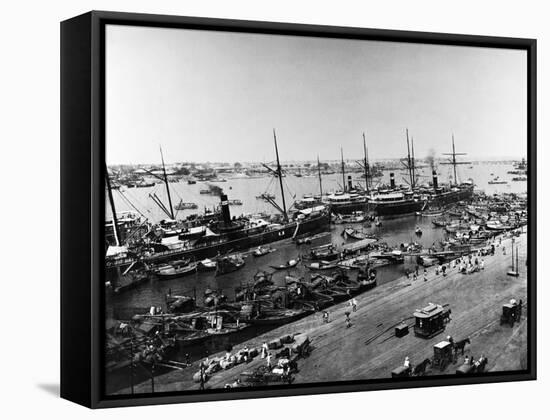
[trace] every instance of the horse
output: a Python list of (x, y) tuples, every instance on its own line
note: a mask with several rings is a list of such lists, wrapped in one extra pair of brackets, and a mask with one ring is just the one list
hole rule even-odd
[(461, 340), (454, 343), (454, 349), (455, 355), (457, 354), (459, 350), (461, 351), (461, 355), (464, 355), (464, 349), (466, 344), (470, 344), (470, 339), (468, 338)]
[(412, 372), (412, 376), (422, 376), (425, 374), (426, 368), (427, 366), (432, 364), (431, 360), (427, 357), (424, 361), (419, 364), (415, 366)]

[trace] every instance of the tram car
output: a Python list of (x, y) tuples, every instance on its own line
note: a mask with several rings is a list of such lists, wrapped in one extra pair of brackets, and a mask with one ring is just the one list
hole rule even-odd
[(505, 324), (509, 324), (512, 328), (515, 322), (519, 321), (521, 316), (521, 300), (519, 305), (515, 299), (511, 299), (508, 303), (504, 304), (502, 308), (502, 314), (500, 318), (500, 325)]
[(417, 336), (424, 338), (430, 338), (444, 331), (446, 326), (446, 323), (450, 321), (451, 308), (441, 305), (431, 303), (422, 309), (417, 309), (413, 315), (415, 317), (414, 334)]

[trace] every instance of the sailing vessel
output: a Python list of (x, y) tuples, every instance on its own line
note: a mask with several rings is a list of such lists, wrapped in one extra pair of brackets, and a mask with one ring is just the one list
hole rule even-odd
[(453, 165), (454, 184), (447, 186), (439, 186), (438, 181), (437, 173), (434, 168), (432, 172), (432, 181), (433, 191), (429, 197), (429, 205), (434, 207), (447, 205), (459, 202), (460, 201), (466, 201), (471, 199), (473, 195), (474, 186), (473, 182), (467, 182), (459, 183), (457, 176), (457, 165), (468, 165), (472, 162), (461, 162), (457, 161), (456, 157), (462, 155), (466, 155), (466, 153), (457, 153), (455, 147), (454, 135), (452, 135), (452, 152), (443, 154), (450, 157), (448, 162), (443, 162), (442, 165)]
[(426, 200), (415, 192), (417, 177), (414, 153), (414, 141), (412, 144), (412, 149), (409, 139), (408, 129), (406, 130), (407, 150), (407, 157), (402, 159), (402, 163), (409, 176), (409, 188), (403, 189), (396, 186), (394, 172), (390, 173), (390, 184), (389, 189), (378, 190), (369, 195), (368, 206), (369, 211), (373, 211), (379, 216), (397, 216), (414, 213), (423, 210), (426, 205)]
[[(226, 194), (220, 193), (220, 201), (221, 217), (210, 221), (207, 226), (197, 226), (200, 235), (189, 237), (189, 228), (178, 229), (177, 222), (169, 230), (176, 232), (171, 238), (165, 237), (161, 229), (160, 236), (151, 234), (146, 238), (144, 243), (135, 245), (135, 254), (140, 255), (145, 262), (156, 263), (178, 259), (194, 258), (195, 261), (216, 257), (229, 253), (254, 248), (280, 240), (293, 238), (299, 235), (318, 233), (327, 229), (330, 221), (329, 212), (326, 206), (320, 206), (289, 212), (286, 207), (285, 194), (283, 189), (282, 170), (279, 158), (276, 135), (273, 130), (277, 168), (273, 169), (266, 165), (272, 175), (278, 178), (281, 190), (282, 206), (272, 198), (265, 196), (266, 201), (272, 204), (280, 213), (269, 218), (265, 217), (243, 216), (239, 218), (232, 218), (230, 212), (230, 204)], [(155, 195), (155, 202), (163, 209), (170, 218), (174, 220), (168, 183), (166, 183), (169, 201), (169, 205), (165, 206)]]

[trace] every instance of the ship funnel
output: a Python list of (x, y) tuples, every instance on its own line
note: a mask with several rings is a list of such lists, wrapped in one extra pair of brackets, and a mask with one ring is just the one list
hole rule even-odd
[(390, 187), (391, 189), (395, 189), (395, 182), (394, 173), (390, 173)]
[(352, 180), (352, 176), (350, 175), (348, 175), (348, 190), (349, 190), (353, 189)]
[(231, 224), (231, 219), (229, 205), (228, 198), (226, 194), (221, 194), (220, 199), (221, 197), (221, 208), (222, 216), (224, 224), (228, 225)]
[(434, 190), (437, 190), (438, 186), (438, 180), (437, 173), (434, 169), (432, 173), (433, 177), (433, 186)]

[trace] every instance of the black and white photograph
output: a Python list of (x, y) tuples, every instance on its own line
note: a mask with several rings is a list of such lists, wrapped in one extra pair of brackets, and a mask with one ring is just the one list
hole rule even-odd
[(520, 372), (528, 370), (527, 181), (527, 53), (523, 50), (135, 26), (114, 24), (105, 27), (105, 331), (104, 384), (107, 397), (174, 392), (250, 389), (373, 380), (485, 375), (496, 372)]

